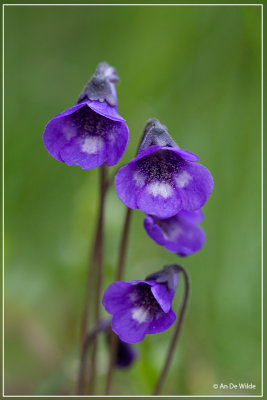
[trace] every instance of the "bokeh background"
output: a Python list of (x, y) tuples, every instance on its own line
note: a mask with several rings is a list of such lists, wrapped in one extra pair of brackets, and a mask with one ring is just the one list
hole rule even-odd
[[(214, 191), (204, 209), (207, 241), (202, 251), (181, 261), (148, 238), (143, 228), (143, 213), (135, 210), (130, 237), (125, 279), (140, 279), (165, 265), (179, 261), (187, 268), (191, 278), (192, 290), (188, 311), (178, 347), (163, 392), (167, 395), (181, 395), (233, 394), (229, 391), (214, 391), (213, 383), (251, 382), (257, 386), (253, 392), (244, 390), (234, 394), (260, 394), (260, 388), (260, 154), (260, 7), (179, 7), (5, 7), (5, 307), (5, 394), (42, 395), (73, 394), (78, 366), (80, 321), (85, 289), (87, 261), (98, 209), (98, 170), (85, 171), (77, 167), (69, 167), (53, 159), (43, 147), (42, 135), (45, 125), (54, 115), (71, 106), (100, 61), (106, 61), (117, 68), (121, 81), (117, 86), (120, 114), (126, 118), (130, 131), (130, 143), (119, 165), (127, 163), (134, 156), (144, 125), (148, 118), (155, 117), (168, 126), (170, 132), (181, 147), (197, 153), (201, 162), (211, 170), (215, 183)], [(161, 334), (148, 336), (138, 345), (139, 359), (129, 371), (117, 371), (114, 377), (113, 394), (150, 394), (161, 367), (173, 328)], [(106, 211), (105, 274), (104, 288), (113, 281), (120, 235), (125, 209), (112, 187), (109, 194)], [(99, 349), (98, 394), (102, 394), (108, 355), (105, 341), (103, 337)], [(182, 281), (174, 302), (174, 309), (178, 309), (183, 290)]]

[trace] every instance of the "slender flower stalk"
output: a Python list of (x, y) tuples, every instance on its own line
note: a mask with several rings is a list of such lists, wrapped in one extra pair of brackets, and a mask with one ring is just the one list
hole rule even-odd
[(109, 320), (100, 320), (91, 331), (87, 334), (85, 336), (83, 343), (81, 356), (81, 360), (78, 377), (76, 393), (79, 394), (83, 394), (84, 384), (84, 375), (86, 367), (86, 363), (87, 353), (90, 346), (94, 341), (97, 335), (102, 331), (108, 328), (109, 324)]
[[(91, 254), (88, 265), (87, 283), (86, 288), (84, 309), (83, 313), (81, 331), (81, 348), (80, 365), (78, 374), (78, 378), (76, 392), (78, 394), (83, 394), (84, 384), (84, 377), (86, 366), (86, 357), (85, 350), (87, 338), (86, 332), (89, 326), (90, 318), (90, 311), (91, 297), (93, 289), (94, 275), (93, 271), (95, 266), (97, 262), (97, 252), (96, 250), (98, 246), (99, 238), (100, 234), (100, 230), (99, 217), (95, 232), (95, 238), (91, 252)], [(94, 336), (90, 339), (93, 340)]]
[[(109, 319), (100, 319), (90, 331), (86, 334), (85, 339), (83, 343), (81, 362), (79, 372), (77, 384), (77, 388), (76, 393), (81, 395), (83, 392), (84, 380), (84, 376), (86, 367), (86, 363), (87, 355), (89, 348), (94, 342), (99, 333), (105, 333), (107, 341), (111, 340), (110, 339), (110, 333), (112, 332)], [(117, 368), (128, 368), (134, 362), (138, 355), (137, 350), (131, 345), (120, 340), (118, 340), (118, 344), (117, 351), (115, 357), (115, 364)]]
[[(84, 359), (84, 348), (86, 337), (91, 311), (90, 307), (91, 301), (91, 294), (96, 281), (97, 283), (97, 297), (95, 313), (95, 320), (98, 321), (100, 312), (100, 307), (99, 305), (101, 296), (103, 268), (103, 258), (102, 254), (103, 250), (103, 230), (104, 212), (105, 198), (108, 186), (107, 187), (106, 170), (106, 166), (102, 165), (100, 168), (100, 203), (98, 219), (96, 230), (95, 239), (88, 267), (88, 273), (87, 284), (84, 308), (82, 321), (81, 336), (82, 340), (81, 347), (81, 356), (77, 390), (83, 391), (84, 381), (84, 374), (86, 366), (86, 359)], [(91, 377), (90, 381), (91, 391), (94, 384), (94, 377), (96, 365), (96, 350), (97, 344), (95, 344), (93, 350), (92, 358)], [(91, 340), (95, 343), (96, 336)], [(84, 394), (81, 392), (77, 392), (77, 394)]]
[(113, 376), (115, 361), (115, 355), (117, 351), (118, 343), (118, 338), (112, 330), (110, 340), (110, 346), (109, 363), (107, 375), (106, 386), (105, 391), (105, 395), (109, 395), (111, 390), (111, 385)]
[(120, 248), (119, 255), (118, 266), (116, 275), (115, 280), (122, 280), (123, 276), (125, 261), (127, 248), (129, 232), (130, 225), (132, 213), (132, 209), (127, 208), (123, 230), (121, 238)]
[(182, 266), (178, 266), (178, 271), (182, 273), (184, 277), (185, 285), (185, 290), (183, 302), (181, 308), (180, 314), (176, 326), (169, 348), (165, 362), (157, 382), (154, 390), (153, 395), (159, 395), (160, 392), (165, 380), (172, 360), (179, 336), (182, 326), (186, 309), (187, 308), (189, 293), (189, 289), (190, 287), (188, 274), (186, 270)]
[[(123, 276), (127, 248), (129, 232), (132, 212), (131, 208), (127, 208), (122, 235), (121, 236), (119, 255), (117, 271), (116, 272), (116, 276), (115, 280), (121, 280)], [(110, 346), (110, 356), (108, 370), (107, 375), (105, 395), (109, 395), (110, 394), (112, 379), (115, 361), (115, 356), (117, 352), (118, 341), (118, 337), (111, 331)]]
[(92, 247), (88, 264), (87, 283), (85, 296), (85, 300), (83, 313), (81, 331), (81, 340), (82, 346), (84, 341), (88, 327), (88, 325), (90, 318), (90, 300), (93, 287), (93, 279), (94, 275), (93, 273), (94, 267), (97, 261), (96, 257), (97, 255), (97, 251), (99, 241), (100, 231), (100, 213), (99, 211), (98, 221), (95, 230), (95, 239)]
[[(104, 211), (107, 183), (106, 168), (103, 164), (101, 168), (100, 189), (100, 225), (99, 240), (97, 250), (97, 273), (96, 292), (95, 315), (95, 323), (99, 320), (100, 316), (100, 310), (102, 289), (103, 277), (103, 262), (104, 230)], [(89, 382), (89, 393), (94, 393), (95, 376), (97, 367), (97, 345), (98, 347), (97, 335), (94, 339), (92, 356), (91, 369), (91, 376)]]

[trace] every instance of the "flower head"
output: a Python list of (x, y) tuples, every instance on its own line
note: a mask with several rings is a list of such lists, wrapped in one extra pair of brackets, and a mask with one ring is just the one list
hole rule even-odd
[(129, 133), (124, 119), (118, 113), (115, 83), (119, 80), (115, 69), (106, 63), (100, 63), (97, 68), (95, 73), (84, 89), (75, 105), (69, 109), (55, 116), (46, 126), (43, 136), (44, 143), (47, 150), (56, 160), (64, 162), (68, 165), (78, 165), (84, 169), (90, 169), (95, 168), (105, 163), (109, 166), (115, 165), (122, 156), (127, 146)]
[(135, 360), (137, 356), (137, 352), (136, 348), (132, 345), (128, 343), (121, 341), (123, 340), (118, 339), (117, 352), (116, 360), (115, 362), (117, 367), (122, 368), (129, 367)]
[(182, 257), (184, 257), (194, 253), (200, 250), (205, 242), (205, 234), (202, 228), (197, 225), (203, 220), (204, 216), (202, 210), (198, 210), (191, 212), (182, 210), (176, 215), (166, 219), (161, 219), (151, 216), (146, 216), (144, 220), (144, 226), (149, 236), (157, 243), (164, 246), (169, 251), (177, 254)]
[(130, 208), (136, 209), (140, 209), (144, 212), (162, 219), (171, 217), (175, 215), (182, 209), (188, 211), (193, 211), (202, 207), (207, 200), (213, 189), (213, 180), (211, 175), (207, 168), (199, 164), (194, 163), (199, 160), (196, 155), (188, 151), (180, 149), (167, 132), (167, 128), (159, 123), (157, 119), (153, 119), (148, 122), (145, 130), (144, 139), (139, 150), (137, 157), (133, 159), (130, 163), (119, 170), (115, 178), (116, 191), (119, 197), (124, 204)]
[(152, 334), (161, 332), (167, 329), (173, 324), (176, 319), (176, 315), (172, 309), (171, 305), (178, 281), (178, 273), (173, 266), (167, 266), (163, 270), (149, 276), (143, 281), (131, 281), (127, 282), (119, 281), (115, 282), (108, 287), (103, 298), (103, 304), (107, 312), (113, 315), (111, 323), (113, 331), (117, 334), (122, 341), (129, 343), (134, 343), (142, 341), (146, 334)]

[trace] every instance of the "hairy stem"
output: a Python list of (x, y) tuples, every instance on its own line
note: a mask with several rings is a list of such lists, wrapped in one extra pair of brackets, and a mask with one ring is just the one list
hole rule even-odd
[(183, 301), (180, 312), (179, 318), (177, 322), (175, 330), (171, 341), (165, 362), (157, 382), (154, 390), (153, 395), (158, 395), (160, 392), (165, 380), (172, 360), (179, 336), (182, 326), (186, 309), (188, 304), (189, 290), (190, 286), (189, 283), (189, 279), (187, 271), (181, 266), (179, 266), (179, 272), (183, 273), (185, 284), (185, 289)]
[[(121, 237), (118, 262), (116, 274), (115, 281), (122, 280), (125, 262), (128, 240), (132, 211), (131, 209), (127, 208), (125, 218), (124, 225)], [(111, 331), (110, 346), (110, 356), (108, 370), (107, 375), (105, 395), (109, 395), (110, 393), (114, 366), (118, 343), (118, 337)]]

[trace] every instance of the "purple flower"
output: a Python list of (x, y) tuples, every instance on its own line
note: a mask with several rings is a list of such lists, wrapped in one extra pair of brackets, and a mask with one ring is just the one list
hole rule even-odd
[(117, 351), (116, 364), (117, 367), (122, 368), (129, 367), (135, 360), (137, 356), (137, 351), (134, 346), (130, 344), (122, 341), (123, 340), (118, 339)]
[(119, 170), (115, 178), (116, 191), (119, 197), (124, 204), (130, 208), (135, 209), (140, 209), (147, 214), (155, 216), (162, 219), (171, 217), (175, 215), (182, 209), (188, 211), (193, 211), (202, 207), (207, 200), (213, 189), (213, 180), (211, 175), (207, 168), (199, 164), (194, 163), (199, 160), (196, 155), (188, 151), (180, 149), (167, 132), (167, 128), (159, 123), (157, 119), (153, 119), (148, 122), (145, 130), (144, 139), (141, 145), (138, 155), (130, 163)]
[(90, 169), (95, 168), (105, 163), (109, 166), (115, 165), (122, 156), (127, 146), (129, 133), (124, 119), (118, 114), (117, 105), (117, 100), (115, 88), (115, 82), (119, 80), (114, 68), (105, 63), (100, 63), (97, 68), (95, 73), (86, 86), (75, 105), (69, 109), (55, 116), (46, 126), (43, 136), (43, 140), (48, 153), (52, 155), (58, 161), (64, 162), (68, 165), (78, 165), (84, 169)]
[(197, 225), (199, 223), (203, 220), (204, 216), (202, 210), (198, 210), (191, 212), (182, 210), (176, 215), (166, 219), (161, 219), (151, 216), (146, 216), (144, 222), (144, 226), (149, 236), (157, 243), (164, 246), (169, 251), (177, 254), (182, 257), (184, 257), (194, 253), (200, 250), (205, 242), (205, 234), (202, 228)]
[(176, 315), (171, 307), (172, 301), (178, 281), (178, 273), (171, 265), (158, 272), (147, 277), (145, 281), (131, 281), (127, 282), (119, 281), (115, 282), (108, 287), (103, 298), (103, 304), (107, 312), (113, 315), (111, 323), (113, 331), (117, 334), (122, 341), (129, 343), (134, 343), (142, 341), (146, 334), (152, 334), (161, 332), (167, 329), (173, 324), (176, 319)]

